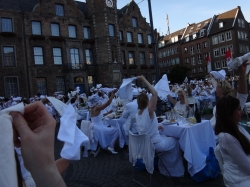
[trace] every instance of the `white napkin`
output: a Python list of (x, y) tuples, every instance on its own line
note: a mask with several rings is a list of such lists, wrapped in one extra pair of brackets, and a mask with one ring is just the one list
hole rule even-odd
[(160, 99), (163, 100), (165, 98), (166, 98), (167, 95), (171, 93), (170, 89), (169, 88), (168, 78), (166, 74), (165, 73), (162, 77), (154, 87), (157, 92)]
[(12, 117), (8, 114), (12, 111), (16, 111), (19, 112), (23, 114), (24, 112), (24, 107), (23, 103), (21, 103), (16, 105), (0, 111), (0, 122), (1, 120), (0, 129), (1, 127), (0, 134), (0, 168), (1, 166), (0, 173), (0, 186), (18, 186), (17, 177), (16, 164), (15, 157), (15, 153), (13, 139), (13, 138)]
[(82, 132), (76, 125), (77, 117), (74, 107), (70, 104), (69, 103), (65, 110), (63, 115), (60, 119), (60, 128), (58, 134), (58, 139), (61, 141), (65, 142), (64, 146), (61, 152), (61, 157), (66, 159), (69, 160), (80, 160), (80, 148), (81, 146), (89, 141), (88, 137), (84, 134)]
[(58, 99), (54, 97), (47, 97), (47, 98), (51, 103), (60, 115), (61, 117), (63, 115), (64, 111), (67, 106), (67, 105)]
[(119, 95), (121, 99), (127, 99), (132, 100), (133, 98), (133, 94), (132, 81), (136, 79), (134, 78), (126, 78), (128, 79), (123, 79), (122, 85), (120, 87), (118, 91)]
[(226, 74), (225, 70), (221, 70), (219, 71), (211, 71), (210, 74), (212, 74), (214, 78), (214, 79), (218, 79), (224, 81), (225, 79)]
[[(228, 63), (228, 66), (230, 69), (237, 70), (240, 65), (245, 61), (248, 60), (248, 63), (250, 63), (250, 53), (246, 53), (245, 55), (238, 57), (237, 57), (233, 60)], [(250, 66), (248, 65), (246, 71), (246, 75), (249, 71), (250, 69)]]
[(110, 88), (104, 87), (106, 88), (102, 88), (98, 89), (104, 92), (107, 94), (112, 91), (116, 89), (117, 88)]

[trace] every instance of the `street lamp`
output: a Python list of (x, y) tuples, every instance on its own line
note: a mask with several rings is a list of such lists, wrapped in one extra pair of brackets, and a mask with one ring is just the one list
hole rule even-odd
[(154, 29), (153, 22), (152, 13), (151, 4), (151, 0), (148, 0), (149, 15), (150, 19), (151, 32), (152, 42), (151, 42), (153, 50), (154, 65), (155, 73), (155, 82), (158, 82), (159, 78), (159, 73), (157, 60), (156, 55), (156, 45), (155, 40)]

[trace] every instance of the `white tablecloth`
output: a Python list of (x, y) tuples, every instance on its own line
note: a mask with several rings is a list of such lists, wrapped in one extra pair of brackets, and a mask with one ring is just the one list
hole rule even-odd
[(209, 153), (209, 147), (211, 147), (215, 148), (216, 144), (215, 143), (214, 133), (211, 125), (209, 120), (202, 120), (202, 122), (200, 123), (195, 124), (192, 126), (187, 126), (180, 124), (178, 127), (177, 124), (171, 125), (161, 125), (165, 128), (164, 129), (162, 133), (163, 134), (174, 137), (179, 138), (179, 141), (180, 147), (184, 152), (184, 158), (187, 160), (188, 164), (188, 170), (191, 176), (198, 172), (204, 168), (206, 164), (206, 158)]

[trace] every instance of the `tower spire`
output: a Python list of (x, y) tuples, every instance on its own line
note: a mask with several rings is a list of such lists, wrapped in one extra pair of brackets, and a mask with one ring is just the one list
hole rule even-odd
[(168, 30), (167, 29), (167, 34), (170, 35), (170, 30), (169, 23), (168, 14), (166, 14), (166, 22)]

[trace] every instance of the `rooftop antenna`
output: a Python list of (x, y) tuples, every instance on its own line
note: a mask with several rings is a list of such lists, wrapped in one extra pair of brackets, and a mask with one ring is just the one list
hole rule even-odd
[(170, 35), (170, 30), (169, 23), (168, 14), (166, 14), (166, 21), (167, 27), (168, 29), (167, 34)]

